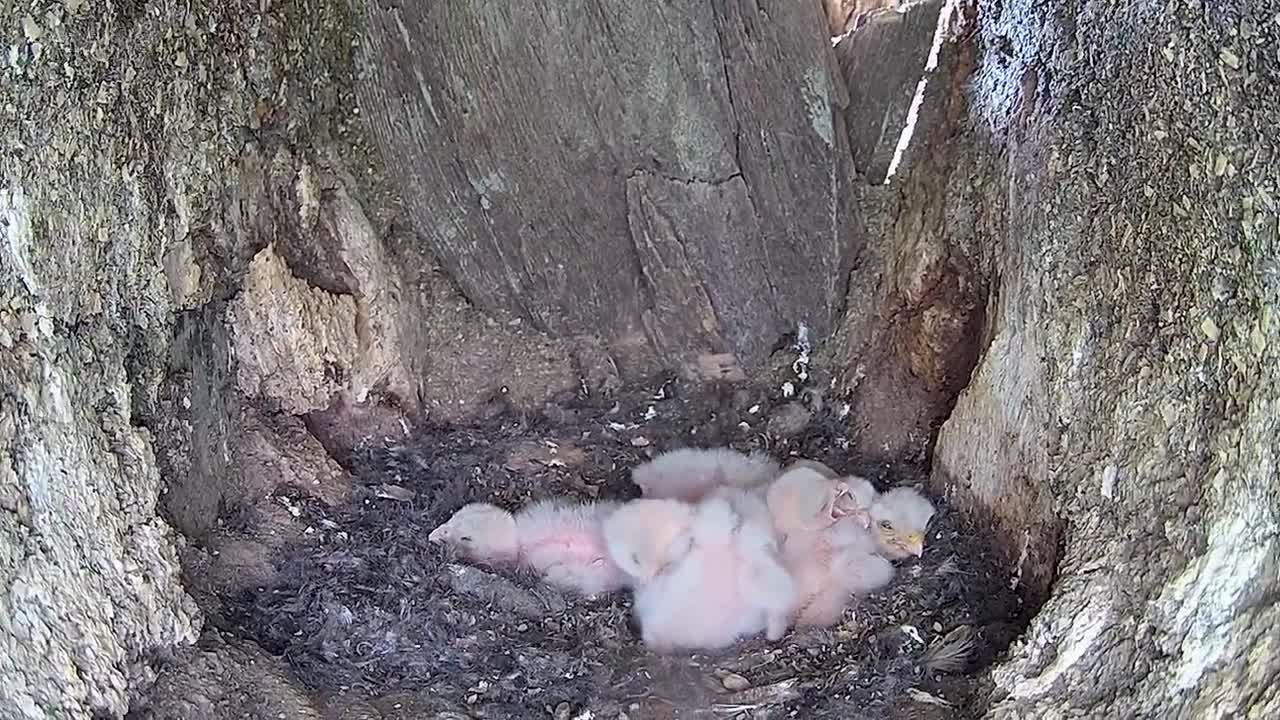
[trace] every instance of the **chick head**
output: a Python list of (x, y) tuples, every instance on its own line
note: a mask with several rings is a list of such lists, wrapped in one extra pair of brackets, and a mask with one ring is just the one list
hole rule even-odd
[(896, 488), (879, 496), (872, 505), (870, 513), (872, 529), (881, 553), (889, 558), (898, 559), (913, 555), (919, 557), (923, 552), (925, 532), (928, 524), (935, 512), (933, 505), (916, 490), (908, 488)]
[(874, 486), (867, 479), (854, 475), (850, 475), (837, 479), (835, 498), (831, 508), (833, 518), (853, 517), (863, 528), (869, 527), (871, 522), (870, 510), (877, 496)]
[(519, 554), (519, 541), (515, 519), (508, 511), (488, 503), (472, 503), (462, 507), (447, 521), (433, 530), (427, 538), (430, 542), (452, 548), (471, 561), (495, 563), (516, 561)]
[(668, 499), (638, 499), (626, 503), (606, 518), (601, 526), (608, 555), (620, 569), (639, 583), (643, 584), (653, 579), (667, 563), (677, 540), (689, 526), (692, 513), (691, 506), (681, 501)]
[(766, 494), (766, 503), (775, 526), (782, 533), (803, 530), (816, 530), (828, 526), (833, 520), (831, 513), (837, 494), (834, 481), (811, 467), (792, 467), (771, 484)]

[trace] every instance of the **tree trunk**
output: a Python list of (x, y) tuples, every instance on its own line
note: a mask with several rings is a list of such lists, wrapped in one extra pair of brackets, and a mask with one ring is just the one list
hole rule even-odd
[[(979, 83), (1020, 85), (1028, 113), (1010, 113), (992, 92), (972, 112), (1009, 137), (1010, 240), (1006, 254), (1010, 308), (997, 311), (1006, 320), (941, 440), (936, 477), (971, 478), (975, 498), (997, 507), (1022, 484), (1049, 491), (1069, 526), (1055, 595), (997, 680), (1010, 694), (999, 714), (1012, 717), (1072, 707), (1119, 717), (1157, 706), (1178, 717), (1267, 717), (1279, 711), (1276, 589), (1280, 520), (1280, 481), (1276, 471), (1277, 327), (1277, 180), (1272, 170), (1280, 150), (1274, 120), (1280, 113), (1280, 4), (1263, 3), (1133, 9), (1119, 17), (1046, 26), (1033, 35), (1039, 50), (1002, 69), (987, 61)], [(979, 472), (959, 447), (986, 439), (1004, 459)], [(992, 47), (1031, 9), (1012, 5), (985, 29)], [(1054, 688), (1085, 685), (1090, 691), (1065, 696)], [(1026, 297), (1020, 318), (1009, 317), (1018, 297)]]
[(280, 488), (332, 507), (349, 497), (346, 454), (403, 434), (409, 422), (472, 418), (506, 404), (536, 409), (558, 392), (610, 387), (660, 366), (710, 378), (763, 378), (777, 342), (806, 326), (816, 371), (847, 394), (851, 445), (878, 461), (932, 463), (931, 486), (993, 533), (1036, 618), (991, 675), (996, 691), (990, 717), (1279, 717), (1280, 482), (1276, 460), (1280, 283), (1276, 128), (1280, 110), (1280, 9), (1276, 2), (1164, 3), (1105, 9), (1072, 0), (958, 3), (936, 69), (930, 65), (914, 138), (885, 186), (939, 3), (917, 3), (903, 16), (880, 14), (830, 52), (817, 0), (691, 3), (437, 3), (161, 2), (96, 7), (70, 2), (14, 13), (0, 109), (0, 277), (0, 718), (120, 716), (156, 682), (155, 716), (320, 715), (289, 670), (241, 638), (196, 637), (230, 590), (253, 590), (272, 573), (272, 554), (307, 535)]
[(556, 338), (598, 333), (632, 368), (648, 369), (640, 359), (650, 354), (693, 375), (736, 378), (762, 367), (773, 346), (804, 322), (815, 340), (825, 336), (840, 308), (852, 243), (861, 239), (859, 210), (850, 203), (851, 164), (846, 136), (830, 109), (841, 101), (830, 54), (820, 41), (822, 16), (817, 3), (770, 3), (767, 8), (735, 1), (689, 4), (609, 3), (582, 0), (501, 6), (459, 2), (407, 6), (365, 2), (369, 41), (363, 57), (372, 75), (361, 87), (361, 105), (404, 193), (407, 212), (426, 244), (477, 306), (523, 318)]
[[(1031, 598), (1049, 596), (1026, 635), (994, 673), (999, 700), (991, 717), (1270, 717), (1279, 710), (1276, 589), (1280, 538), (1280, 481), (1276, 472), (1277, 274), (1276, 116), (1280, 114), (1280, 4), (1260, 3), (1131, 7), (1097, 15), (1074, 3), (1014, 2), (960, 10), (961, 37), (945, 49), (898, 195), (891, 243), (866, 272), (877, 317), (858, 318), (852, 297), (844, 338), (855, 385), (890, 386), (907, 374), (919, 379), (917, 416), (949, 416), (937, 437), (931, 483), (958, 507), (990, 519)], [(979, 361), (951, 410), (947, 379), (967, 374), (975, 340)], [(860, 393), (866, 414), (879, 410), (874, 389)], [(868, 433), (878, 440), (893, 429), (871, 420)]]

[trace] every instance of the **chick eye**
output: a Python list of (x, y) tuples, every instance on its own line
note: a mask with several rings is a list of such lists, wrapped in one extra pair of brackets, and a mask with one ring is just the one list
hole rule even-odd
[(631, 553), (631, 559), (632, 563), (636, 566), (640, 566), (640, 561), (638, 553)]
[(472, 541), (472, 537), (468, 536), (462, 536), (458, 539), (464, 543), (471, 543)]
[(893, 526), (891, 522), (886, 520), (882, 520), (879, 524), (880, 527), (885, 530), (891, 530)]

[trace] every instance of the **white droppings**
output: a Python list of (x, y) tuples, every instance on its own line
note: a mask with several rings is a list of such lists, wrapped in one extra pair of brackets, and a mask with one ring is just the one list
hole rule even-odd
[(1114, 498), (1115, 486), (1118, 474), (1118, 468), (1114, 465), (1108, 465), (1103, 471), (1101, 479), (1101, 493), (1103, 497), (1109, 500)]
[(491, 209), (493, 202), (493, 197), (506, 191), (505, 181), (501, 174), (494, 170), (480, 177), (467, 177), (477, 195), (482, 208), (486, 210)]
[(831, 83), (826, 70), (812, 67), (806, 71), (804, 84), (802, 92), (809, 120), (811, 126), (828, 147), (834, 147), (834, 135), (831, 104), (830, 106)]
[(883, 184), (888, 184), (894, 176), (913, 137), (929, 76), (937, 67), (943, 42), (946, 36), (946, 30), (957, 4), (957, 0), (947, 0), (940, 12), (931, 47), (925, 66), (924, 73), (919, 81), (908, 112), (907, 121), (900, 135)]
[(395, 20), (400, 36), (401, 40), (404, 45), (406, 50), (410, 50), (414, 49), (414, 43), (411, 34), (403, 21), (401, 12), (393, 11), (392, 14)]
[(433, 98), (429, 87), (419, 67), (415, 66), (414, 71), (416, 79), (419, 85), (419, 90), (425, 102), (427, 109), (436, 125), (440, 127), (443, 123), (434, 104)]
[(808, 379), (807, 369), (810, 362), (810, 355), (812, 348), (809, 336), (809, 330), (807, 326), (803, 321), (798, 324), (796, 340), (794, 346), (798, 353), (797, 359), (792, 364), (792, 370), (801, 381)]
[(1010, 590), (1016, 590), (1020, 583), (1024, 567), (1029, 555), (1029, 550), (1031, 543), (1031, 534), (1029, 530), (1024, 530), (1020, 553), (1015, 568), (1015, 572), (1010, 581)]

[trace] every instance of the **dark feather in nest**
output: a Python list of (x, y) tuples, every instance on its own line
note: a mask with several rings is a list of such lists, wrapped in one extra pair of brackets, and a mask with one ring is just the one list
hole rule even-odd
[[(634, 496), (628, 470), (649, 457), (632, 439), (641, 434), (655, 447), (731, 445), (745, 450), (759, 445), (761, 435), (737, 423), (764, 419), (746, 410), (766, 396), (760, 391), (691, 393), (669, 384), (662, 400), (641, 389), (607, 403), (564, 400), (565, 412), (531, 415), (507, 412), (462, 428), (427, 427), (396, 447), (363, 451), (354, 457), (352, 470), (360, 484), (348, 505), (336, 510), (304, 503), (305, 518), (318, 533), (282, 553), (273, 585), (238, 597), (228, 625), (286, 660), (301, 681), (317, 692), (346, 688), (372, 698), (392, 693), (416, 693), (437, 710), (464, 708), (494, 717), (543, 717), (561, 702), (613, 717), (624, 708), (632, 718), (670, 716), (673, 710), (710, 707), (727, 699), (710, 670), (734, 666), (756, 686), (786, 687), (786, 707), (806, 717), (880, 717), (908, 689), (931, 682), (927, 674), (954, 670), (961, 644), (935, 638), (960, 625), (985, 628), (971, 640), (970, 667), (982, 667), (1013, 638), (1023, 613), (987, 539), (940, 506), (924, 558), (906, 564), (886, 591), (856, 604), (853, 621), (831, 630), (793, 633), (778, 644), (754, 640), (716, 657), (656, 657), (638, 644), (624, 593), (592, 602), (562, 596), (526, 573), (465, 566), (426, 541), (428, 533), (467, 501), (487, 501), (513, 509), (533, 499), (555, 495)], [(885, 469), (840, 449), (845, 426), (830, 412), (817, 412), (805, 433), (770, 447), (776, 457), (791, 452), (870, 477), (882, 488), (888, 484)], [(512, 449), (548, 440), (575, 445), (586, 459), (580, 467), (539, 466), (522, 474), (507, 467)], [(377, 488), (387, 483), (405, 489), (409, 500), (378, 496)], [(971, 695), (978, 681), (957, 675), (954, 695)], [(907, 623), (934, 640), (926, 646), (903, 633)], [(973, 716), (977, 703), (958, 708), (956, 717)], [(644, 415), (652, 405), (659, 417), (646, 423)], [(639, 426), (621, 432), (609, 423)]]
[(972, 629), (967, 626), (959, 626), (931, 645), (921, 657), (921, 665), (928, 673), (950, 674), (962, 671), (975, 647), (975, 640)]

